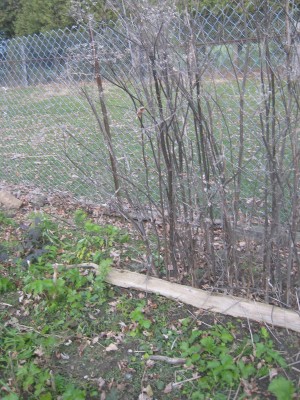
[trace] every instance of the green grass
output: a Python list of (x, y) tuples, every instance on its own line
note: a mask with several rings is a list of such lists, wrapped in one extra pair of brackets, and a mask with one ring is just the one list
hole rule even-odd
[[(1, 159), (0, 164), (0, 179), (8, 179), (12, 182), (37, 182), (41, 185), (49, 188), (56, 186), (69, 190), (77, 195), (82, 195), (91, 192), (90, 183), (85, 184), (82, 174), (64, 157), (65, 150), (69, 153), (70, 157), (80, 164), (87, 176), (97, 179), (92, 175), (104, 172), (108, 192), (112, 180), (107, 171), (108, 157), (101, 134), (97, 131), (96, 121), (86, 101), (78, 88), (70, 88), (59, 86), (39, 86), (28, 88), (9, 89), (8, 92), (0, 91), (1, 117), (1, 125), (4, 131), (4, 139), (0, 148)], [(84, 146), (77, 145), (69, 136), (67, 140), (67, 132), (78, 139)], [(76, 181), (75, 175), (80, 176)], [(93, 93), (94, 98), (97, 93)], [(88, 146), (88, 150), (83, 147)]]
[[(113, 188), (109, 157), (103, 138), (93, 114), (79, 86), (51, 85), (41, 85), (27, 88), (10, 88), (6, 91), (0, 90), (1, 115), (0, 120), (3, 131), (3, 141), (0, 147), (0, 179), (8, 180), (13, 183), (24, 182), (32, 182), (50, 189), (54, 187), (72, 192), (77, 196), (107, 199), (107, 194), (113, 193)], [(239, 99), (237, 83), (231, 80), (217, 79), (215, 83), (204, 81), (203, 92), (203, 112), (207, 116), (211, 113), (211, 120), (207, 117), (207, 121), (221, 152), (225, 155), (226, 176), (227, 180), (238, 171), (239, 126)], [(146, 177), (142, 160), (141, 139), (141, 132), (132, 102), (121, 90), (106, 83), (105, 92), (112, 129), (113, 141), (120, 169), (122, 174), (144, 189)], [(259, 82), (253, 78), (249, 78), (246, 86), (245, 99), (244, 132), (244, 160), (241, 194), (245, 207), (247, 199), (262, 196), (260, 191), (264, 184), (264, 177), (266, 165), (266, 154), (261, 136), (260, 119), (261, 103)], [(149, 143), (146, 147), (150, 173), (150, 192), (154, 200), (158, 199), (157, 186), (157, 173)], [(196, 160), (196, 148), (192, 121), (187, 127), (186, 147)], [(85, 86), (95, 103), (96, 107), (100, 109), (97, 91), (92, 83)], [(287, 147), (283, 170), (289, 169), (289, 147)], [(193, 179), (197, 179), (200, 173), (195, 160), (194, 165)], [(283, 109), (278, 92), (277, 105), (279, 112)], [(144, 125), (149, 126), (153, 123), (145, 115)], [(155, 144), (155, 130), (149, 131)], [(232, 182), (227, 187), (228, 191), (233, 190)], [(66, 158), (65, 151), (76, 164)], [(195, 195), (199, 196), (199, 191), (195, 187)], [(179, 110), (178, 119), (182, 117)], [(207, 106), (207, 101), (210, 105), (210, 110)], [(186, 184), (183, 177), (182, 182)]]

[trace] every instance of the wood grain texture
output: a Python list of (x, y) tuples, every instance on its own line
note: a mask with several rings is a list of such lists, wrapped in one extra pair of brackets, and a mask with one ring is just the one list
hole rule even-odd
[(246, 300), (242, 298), (218, 294), (211, 294), (210, 292), (170, 282), (160, 279), (125, 270), (112, 269), (106, 279), (107, 282), (120, 287), (127, 288), (158, 294), (170, 299), (190, 305), (194, 307), (241, 318), (246, 318), (273, 326), (283, 327), (300, 333), (300, 313), (263, 303)]

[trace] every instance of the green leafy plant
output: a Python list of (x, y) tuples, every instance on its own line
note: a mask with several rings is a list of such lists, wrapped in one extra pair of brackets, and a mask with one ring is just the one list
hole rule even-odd
[(280, 376), (275, 378), (269, 383), (268, 390), (273, 394), (274, 394), (277, 400), (289, 400), (293, 398), (293, 393), (294, 395), (295, 389), (293, 383), (285, 378), (285, 377)]
[(22, 389), (25, 393), (34, 393), (35, 397), (39, 397), (42, 393), (47, 391), (47, 383), (51, 377), (49, 369), (43, 370), (33, 362), (27, 362), (18, 368), (16, 374), (17, 380), (20, 385)]
[(3, 397), (2, 396), (2, 400), (18, 400), (20, 399), (18, 395), (15, 393), (12, 392), (7, 395)]
[[(3, 332), (1, 332), (0, 341), (0, 374), (8, 369), (14, 378), (14, 384), (16, 393), (12, 392), (1, 398), (12, 399), (21, 399), (25, 398), (37, 400), (56, 399), (58, 394), (63, 398), (70, 399), (73, 392), (74, 398), (84, 399), (85, 392), (67, 381), (59, 375), (55, 375), (51, 373), (49, 368), (43, 368), (39, 357), (46, 361), (54, 349), (58, 346), (57, 342), (53, 336), (43, 336), (35, 332), (24, 332), (22, 333), (15, 329), (5, 327)], [(0, 377), (0, 383), (10, 391), (12, 381), (8, 387)]]
[[(220, 325), (216, 325), (207, 332), (204, 332), (197, 329), (193, 330), (189, 336), (188, 340), (182, 341), (180, 347), (181, 355), (187, 358), (187, 366), (193, 366), (202, 376), (197, 385), (203, 389), (207, 389), (236, 387), (241, 379), (248, 379), (267, 375), (270, 368), (277, 366), (284, 368), (286, 367), (285, 361), (277, 351), (273, 347), (273, 342), (270, 340), (269, 335), (265, 328), (261, 328), (261, 335), (256, 335), (254, 346), (249, 342), (237, 347), (233, 346), (234, 338), (229, 329)], [(196, 390), (193, 399), (202, 398)], [(276, 387), (276, 381), (271, 389)], [(288, 391), (288, 384), (286, 383), (286, 391)]]
[[(254, 327), (252, 337), (237, 329), (237, 323), (218, 324), (202, 329), (195, 318), (189, 317), (184, 307), (180, 308), (159, 296), (149, 295), (147, 300), (140, 300), (142, 296), (106, 285), (106, 278), (112, 264), (115, 251), (122, 256), (131, 246), (123, 246), (129, 239), (127, 234), (115, 227), (97, 225), (80, 210), (77, 214), (76, 230), (71, 225), (59, 227), (41, 216), (42, 221), (34, 221), (30, 226), (38, 232), (28, 233), (28, 228), (18, 231), (25, 243), (28, 235), (28, 246), (23, 248), (26, 257), (33, 251), (35, 256), (26, 268), (17, 261), (10, 265), (14, 250), (8, 242), (9, 257), (1, 269), (6, 273), (0, 278), (1, 301), (9, 306), (0, 308), (0, 319), (5, 322), (0, 327), (0, 397), (7, 400), (97, 399), (101, 397), (96, 379), (83, 380), (65, 373), (64, 365), (70, 366), (77, 362), (79, 353), (84, 363), (91, 357), (92, 363), (102, 365), (103, 347), (112, 342), (116, 343), (118, 347), (115, 357), (125, 350), (127, 357), (126, 363), (101, 374), (106, 383), (104, 388), (107, 398), (123, 398), (124, 394), (117, 388), (115, 383), (123, 383), (125, 372), (132, 384), (125, 386), (133, 391), (127, 396), (138, 398), (143, 371), (157, 399), (189, 398), (195, 400), (204, 400), (211, 398), (218, 400), (228, 399), (239, 388), (239, 399), (247, 397), (240, 382), (256, 385), (266, 391), (262, 377), (268, 376), (270, 368), (276, 368), (280, 373), (288, 366), (273, 342), (267, 329)], [(154, 353), (172, 358), (185, 357), (187, 367), (176, 368), (177, 391), (161, 394), (167, 384), (174, 381), (174, 366), (165, 367), (159, 362), (145, 369), (145, 361)], [(277, 376), (269, 385), (268, 391), (279, 400), (296, 398), (297, 388), (288, 379)], [(70, 264), (95, 263), (99, 266), (96, 274), (93, 268), (82, 269)], [(138, 353), (133, 352), (128, 357), (127, 350), (138, 347)], [(57, 363), (61, 366), (61, 374), (55, 374)], [(56, 262), (58, 266), (55, 277), (53, 266)], [(137, 252), (142, 251), (138, 242)], [(115, 356), (110, 352), (108, 359)], [(89, 375), (88, 367), (84, 372)]]
[(149, 329), (152, 323), (151, 320), (147, 319), (145, 316), (144, 312), (145, 302), (141, 302), (130, 314), (130, 317), (133, 322), (137, 324), (136, 328), (131, 331), (131, 335), (134, 336), (141, 332), (141, 331)]
[(65, 400), (75, 400), (73, 399), (80, 400), (85, 400), (86, 398), (86, 392), (83, 390), (76, 388), (73, 384), (69, 384), (66, 388), (62, 395), (62, 399)]
[(55, 281), (52, 279), (41, 279), (35, 280), (32, 282), (25, 286), (24, 290), (29, 293), (33, 293), (35, 295), (39, 295), (43, 294), (49, 299), (54, 299), (62, 296), (65, 295), (66, 291), (65, 283), (64, 279), (60, 278)]
[(0, 277), (0, 293), (5, 293), (11, 291), (15, 289), (15, 286), (13, 282), (9, 279), (5, 277)]
[(13, 219), (7, 216), (4, 212), (0, 210), (0, 225), (15, 225), (15, 223)]
[(32, 218), (32, 222), (24, 231), (24, 243), (25, 247), (46, 245), (58, 243), (60, 241), (59, 234), (59, 229), (56, 223), (52, 221), (44, 214), (34, 214)]
[(128, 234), (123, 232), (119, 229), (111, 225), (100, 226), (87, 218), (87, 214), (81, 210), (77, 210), (74, 217), (77, 228), (77, 233), (80, 232), (78, 239), (74, 241), (74, 239), (69, 243), (65, 245), (62, 257), (62, 260), (69, 263), (75, 263), (88, 262), (88, 261), (99, 264), (104, 260), (109, 258), (112, 250), (129, 240)]

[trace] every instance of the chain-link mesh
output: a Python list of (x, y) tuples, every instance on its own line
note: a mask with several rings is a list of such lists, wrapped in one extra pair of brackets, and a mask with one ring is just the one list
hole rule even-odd
[[(182, 10), (166, 4), (151, 6), (142, 0), (136, 8), (131, 1), (125, 1), (116, 22), (98, 25), (90, 19), (88, 23), (72, 29), (6, 40), (0, 43), (0, 108), (1, 112), (0, 179), (13, 183), (30, 183), (46, 189), (72, 192), (75, 197), (108, 203), (133, 222), (143, 240), (146, 250), (147, 267), (154, 271), (163, 259), (166, 271), (182, 277), (188, 272), (197, 285), (201, 276), (219, 287), (243, 287), (254, 292), (259, 288), (268, 301), (271, 292), (281, 302), (297, 305), (297, 276), (300, 283), (299, 255), (297, 249), (299, 222), (299, 126), (300, 28), (297, 11), (288, 1), (283, 8), (279, 2), (231, 2), (224, 8)], [(221, 238), (212, 228), (219, 224), (223, 224)], [(257, 241), (248, 245), (249, 232)]]
[[(70, 191), (75, 195), (105, 201), (115, 194), (108, 146), (91, 105), (99, 110), (98, 88), (94, 78), (95, 66), (91, 45), (95, 45), (104, 83), (105, 100), (107, 105), (113, 143), (119, 174), (123, 179), (130, 179), (140, 190), (136, 196), (140, 196), (146, 184), (153, 189), (153, 199), (158, 201), (156, 159), (148, 160), (149, 170), (145, 172), (145, 163), (153, 145), (149, 138), (157, 134), (157, 122), (154, 117), (146, 120), (142, 131), (137, 112), (138, 106), (144, 106), (151, 111), (151, 96), (156, 96), (151, 71), (151, 50), (164, 45), (167, 59), (156, 62), (157, 73), (164, 75), (164, 62), (171, 79), (181, 88), (181, 82), (190, 80), (192, 75), (201, 81), (202, 114), (211, 139), (218, 140), (218, 160), (212, 161), (215, 167), (222, 163), (224, 181), (229, 194), (234, 191), (235, 177), (240, 176), (239, 196), (245, 213), (253, 213), (263, 203), (268, 153), (261, 130), (267, 128), (262, 121), (262, 110), (269, 92), (268, 87), (263, 87), (262, 71), (270, 69), (275, 75), (280, 74), (281, 84), (277, 91), (282, 95), (288, 88), (287, 76), (289, 67), (298, 78), (299, 71), (299, 29), (292, 9), (289, 16), (280, 6), (257, 7), (250, 3), (246, 9), (231, 4), (223, 9), (179, 12), (171, 8), (150, 11), (122, 18), (116, 23), (98, 27), (81, 26), (73, 29), (23, 37), (3, 41), (1, 45), (0, 74), (1, 140), (0, 179), (12, 182), (31, 182), (44, 187)], [(190, 84), (198, 85), (190, 81), (181, 91), (181, 96), (176, 107), (177, 122), (187, 149), (185, 156), (189, 158), (187, 163), (192, 171), (192, 196), (197, 197), (205, 179), (197, 160), (197, 141), (188, 133), (194, 127), (187, 105), (196, 99)], [(280, 96), (276, 117), (275, 141), (278, 151), (290, 152), (288, 141), (284, 97)], [(220, 187), (212, 180), (209, 185), (210, 200), (218, 203), (219, 199), (214, 197)], [(292, 49), (289, 66), (286, 63), (287, 55), (286, 44), (288, 28)], [(291, 159), (287, 156), (282, 162), (281, 170), (292, 170)], [(285, 214), (290, 214), (286, 205), (281, 198)], [(242, 137), (243, 153), (239, 152)], [(287, 123), (295, 124), (294, 118)]]

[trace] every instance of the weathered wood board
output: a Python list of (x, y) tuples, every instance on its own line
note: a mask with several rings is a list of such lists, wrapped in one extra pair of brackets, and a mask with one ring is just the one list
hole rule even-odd
[(199, 308), (235, 317), (244, 318), (267, 324), (271, 326), (277, 326), (292, 330), (300, 333), (300, 313), (263, 303), (246, 300), (242, 298), (218, 294), (211, 294), (210, 292), (170, 282), (160, 279), (125, 270), (111, 269), (106, 279), (107, 282), (116, 286), (149, 292), (161, 295), (173, 300), (187, 304)]

